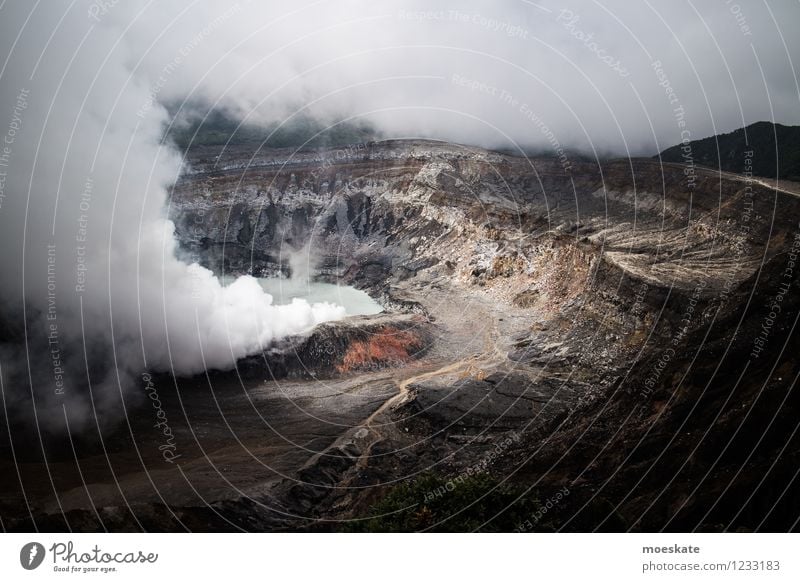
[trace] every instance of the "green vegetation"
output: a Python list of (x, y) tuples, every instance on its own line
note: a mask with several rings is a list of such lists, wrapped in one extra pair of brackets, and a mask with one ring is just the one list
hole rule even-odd
[(344, 529), (351, 532), (407, 532), (423, 530), (437, 532), (465, 532), (478, 530), (484, 532), (541, 531), (554, 531), (548, 520), (556, 512), (543, 512), (538, 496), (533, 492), (525, 494), (525, 487), (500, 482), (488, 474), (477, 474), (449, 480), (439, 475), (426, 474), (413, 481), (395, 486), (385, 497), (371, 508), (368, 519), (350, 522)]
[(221, 112), (213, 111), (205, 119), (196, 116), (186, 123), (175, 124), (165, 136), (165, 140), (170, 140), (183, 151), (191, 146), (252, 145), (272, 148), (291, 147), (300, 147), (307, 148), (343, 145), (362, 142), (376, 139), (376, 133), (364, 123), (341, 123), (328, 127), (320, 122), (308, 117), (293, 119), (282, 125), (276, 123), (266, 126), (243, 124)]
[[(787, 126), (765, 122), (758, 122), (729, 133), (690, 142), (694, 163), (735, 173), (744, 173), (745, 151), (753, 149), (753, 174), (764, 177), (800, 181), (800, 126)], [(663, 151), (661, 155), (662, 161), (681, 163), (686, 161), (682, 156), (681, 146), (677, 145)]]

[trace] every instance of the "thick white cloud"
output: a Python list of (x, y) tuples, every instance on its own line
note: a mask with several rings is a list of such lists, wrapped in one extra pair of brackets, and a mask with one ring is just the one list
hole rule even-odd
[(675, 114), (652, 64), (659, 60), (682, 108), (693, 137), (703, 137), (764, 119), (792, 124), (800, 122), (800, 101), (792, 59), (800, 55), (800, 42), (791, 27), (800, 17), (798, 4), (757, 5), (731, 2), (553, 2), (437, 0), (388, 3), (340, 2), (297, 2), (279, 7), (243, 2), (222, 8), (218, 3), (202, 2), (184, 6), (114, 9), (105, 17), (120, 27), (132, 25), (128, 33), (138, 76), (151, 82), (161, 99), (206, 98), (253, 120), (280, 121), (300, 108), (330, 119), (361, 115), (394, 135), (424, 135), (484, 145), (507, 145), (510, 139), (527, 146), (550, 146), (524, 112), (531, 109), (567, 146), (649, 154), (681, 140)]

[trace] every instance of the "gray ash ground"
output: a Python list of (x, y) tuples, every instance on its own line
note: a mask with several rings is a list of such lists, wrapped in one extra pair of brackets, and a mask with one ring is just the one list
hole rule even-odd
[(309, 245), (319, 257), (318, 279), (366, 290), (387, 312), (327, 324), (241, 362), (237, 370), (188, 378), (154, 377), (180, 459), (165, 463), (152, 407), (131, 400), (125, 422), (107, 422), (72, 446), (50, 442), (48, 462), (15, 446), (16, 463), (4, 462), (1, 507), (4, 527), (13, 530), (337, 530), (368, 513), (392, 488), (431, 473), (451, 480), (476, 467), (511, 485), (537, 491), (541, 500), (568, 490), (548, 518), (547, 528), (570, 530), (792, 530), (800, 516), (798, 422), (798, 284), (795, 271), (800, 201), (791, 194), (700, 169), (692, 190), (681, 167), (636, 160), (573, 164), (569, 173), (553, 159), (528, 159), (449, 144), (409, 140), (310, 152), (195, 149), (189, 153), (189, 169), (173, 190), (171, 209), (185, 254), (222, 273), (273, 276), (287, 272), (284, 252)]

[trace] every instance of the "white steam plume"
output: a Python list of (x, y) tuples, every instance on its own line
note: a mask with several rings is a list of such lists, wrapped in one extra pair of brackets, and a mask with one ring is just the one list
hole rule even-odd
[(95, 404), (101, 411), (110, 408), (135, 375), (146, 369), (186, 374), (233, 367), (239, 358), (259, 351), (275, 339), (306, 331), (316, 324), (345, 316), (343, 307), (295, 300), (289, 305), (276, 306), (253, 277), (242, 277), (225, 288), (209, 270), (177, 260), (173, 224), (165, 215), (166, 189), (182, 170), (179, 156), (160, 142), (166, 117), (160, 104), (151, 103), (145, 116), (140, 112), (153, 93), (145, 75), (133, 66), (140, 55), (119, 27), (87, 17), (88, 4), (62, 12), (9, 2), (2, 8), (0, 42), (9, 58), (1, 72), (2, 117), (11, 121), (3, 127), (0, 221), (4, 249), (0, 256), (4, 327), (2, 362), (10, 404), (28, 397), (21, 385), (27, 385), (42, 417), (50, 408), (57, 419), (63, 402), (79, 417), (86, 399), (86, 377), (95, 384)]

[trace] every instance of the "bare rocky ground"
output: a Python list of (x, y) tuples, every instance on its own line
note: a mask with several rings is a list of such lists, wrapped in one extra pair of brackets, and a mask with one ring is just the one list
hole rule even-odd
[(318, 258), (319, 277), (363, 288), (384, 305), (388, 313), (329, 324), (241, 362), (238, 370), (187, 379), (153, 378), (180, 457), (170, 464), (162, 456), (163, 435), (153, 428), (155, 410), (132, 399), (125, 422), (98, 426), (98, 435), (55, 447), (47, 464), (16, 449), (17, 463), (4, 466), (2, 512), (5, 528), (55, 530), (334, 530), (365, 515), (394, 486), (431, 472), (452, 479), (475, 469), (538, 491), (543, 499), (564, 488), (570, 493), (553, 511), (558, 527), (567, 530), (789, 530), (797, 526), (797, 339), (798, 295), (793, 242), (800, 231), (798, 198), (737, 177), (699, 170), (692, 189), (681, 167), (636, 160), (573, 164), (569, 172), (553, 159), (529, 159), (448, 144), (406, 140), (311, 152), (196, 149), (190, 152), (187, 173), (175, 187), (170, 210), (186, 255), (222, 272), (273, 275), (289, 271), (287, 252), (310, 244)]

